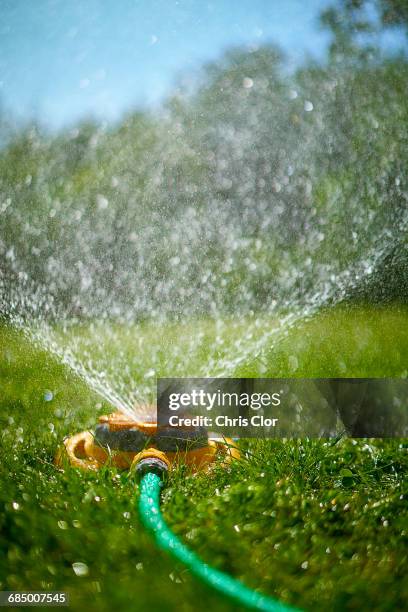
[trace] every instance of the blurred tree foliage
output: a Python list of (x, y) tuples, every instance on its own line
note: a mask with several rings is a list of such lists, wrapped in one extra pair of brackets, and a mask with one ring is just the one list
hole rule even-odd
[(332, 40), (330, 48), (331, 57), (348, 55), (360, 56), (368, 51), (375, 52), (375, 46), (369, 44), (371, 35), (377, 35), (387, 29), (394, 28), (401, 28), (408, 36), (408, 5), (406, 0), (341, 0), (337, 4), (331, 6), (323, 11), (321, 18), (321, 24), (332, 32)]
[[(339, 297), (350, 295), (380, 299), (406, 299), (408, 294), (406, 253), (408, 126), (408, 65), (406, 52), (391, 55), (378, 46), (376, 35), (388, 28), (408, 28), (407, 4), (402, 0), (344, 0), (323, 13), (320, 20), (333, 36), (326, 62), (308, 62), (289, 76), (282, 52), (270, 45), (253, 50), (231, 49), (218, 61), (205, 66), (191, 91), (179, 89), (157, 113), (133, 112), (112, 128), (87, 121), (53, 136), (33, 124), (10, 136), (0, 152), (0, 260), (4, 291), (11, 277), (32, 288), (43, 287), (60, 313), (78, 316), (116, 315), (122, 317), (168, 314), (261, 309), (275, 303), (284, 304), (317, 292), (326, 296), (339, 284)], [(3, 290), (3, 312), (9, 300)]]

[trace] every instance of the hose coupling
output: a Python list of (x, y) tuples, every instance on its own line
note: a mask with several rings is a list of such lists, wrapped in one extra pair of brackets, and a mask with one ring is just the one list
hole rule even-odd
[(149, 472), (152, 472), (159, 476), (163, 481), (170, 467), (170, 461), (164, 453), (154, 448), (149, 448), (138, 453), (134, 458), (131, 466), (131, 470), (134, 470), (139, 481), (141, 480), (143, 476)]

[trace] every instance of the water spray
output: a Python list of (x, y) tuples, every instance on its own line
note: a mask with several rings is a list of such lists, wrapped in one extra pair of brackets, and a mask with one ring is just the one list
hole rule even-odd
[[(173, 533), (164, 520), (160, 510), (160, 493), (165, 484), (168, 472), (176, 466), (182, 464), (187, 465), (193, 472), (204, 471), (210, 473), (213, 466), (219, 461), (226, 465), (232, 461), (240, 459), (240, 453), (232, 439), (207, 432), (204, 427), (184, 428), (160, 427), (155, 418), (147, 418), (143, 420), (131, 420), (118, 411), (109, 415), (101, 416), (94, 432), (85, 431), (65, 439), (63, 448), (58, 451), (56, 458), (57, 465), (63, 465), (66, 457), (73, 466), (88, 470), (97, 470), (106, 465), (112, 465), (120, 469), (128, 469), (135, 474), (139, 482), (139, 512), (141, 521), (147, 530), (152, 533), (158, 546), (186, 565), (195, 576), (205, 583), (236, 602), (249, 608), (269, 612), (294, 612), (295, 608), (247, 587), (238, 580), (212, 567), (203, 561), (192, 551)], [(144, 407), (144, 413), (148, 414), (152, 412), (151, 407)]]

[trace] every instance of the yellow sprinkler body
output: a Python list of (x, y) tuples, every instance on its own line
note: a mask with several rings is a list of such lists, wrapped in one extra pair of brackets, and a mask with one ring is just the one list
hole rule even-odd
[[(65, 439), (63, 447), (59, 449), (55, 458), (56, 465), (62, 466), (66, 457), (72, 466), (88, 470), (97, 470), (105, 465), (112, 465), (120, 469), (128, 469), (141, 463), (154, 467), (156, 461), (163, 462), (167, 469), (179, 463), (187, 464), (193, 471), (208, 470), (221, 455), (225, 464), (241, 456), (232, 439), (211, 434), (202, 428), (183, 429), (172, 427), (159, 427), (155, 420), (132, 420), (119, 412), (100, 416), (95, 431), (83, 431)], [(144, 407), (144, 412), (152, 412), (152, 407)]]

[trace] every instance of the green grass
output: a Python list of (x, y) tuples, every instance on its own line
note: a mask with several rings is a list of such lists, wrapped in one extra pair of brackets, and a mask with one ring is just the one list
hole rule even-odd
[[(172, 474), (162, 499), (165, 518), (176, 533), (208, 562), (241, 579), (253, 587), (309, 610), (402, 610), (408, 599), (407, 581), (406, 448), (402, 440), (343, 440), (333, 441), (242, 441), (243, 459), (226, 470), (219, 465), (212, 475), (188, 475), (182, 468)], [(57, 470), (51, 461), (63, 437), (95, 424), (96, 416), (110, 408), (45, 353), (32, 348), (22, 336), (5, 328), (0, 329), (0, 432), (1, 439), (0, 488), (0, 590), (67, 590), (74, 610), (238, 610), (236, 606), (197, 582), (185, 568), (157, 549), (140, 524), (135, 506), (138, 491), (130, 475), (106, 468), (95, 475), (70, 469)], [(330, 310), (291, 330), (274, 349), (238, 365), (237, 375), (300, 376), (407, 376), (408, 361), (408, 310), (400, 308), (371, 309), (361, 308)], [(190, 343), (192, 332), (205, 329), (193, 369), (206, 359), (216, 333), (211, 322), (159, 329), (144, 325), (137, 333), (148, 343), (162, 342), (159, 373), (166, 373), (166, 343)], [(224, 325), (224, 351), (232, 350), (241, 327)], [(123, 330), (124, 350), (131, 360), (135, 348), (128, 329)], [(139, 363), (139, 376), (151, 365), (152, 354), (144, 351)], [(77, 561), (88, 567), (87, 575), (77, 577), (72, 568)], [(53, 390), (53, 401), (45, 401), (44, 392)], [(298, 366), (293, 370), (294, 355)]]

